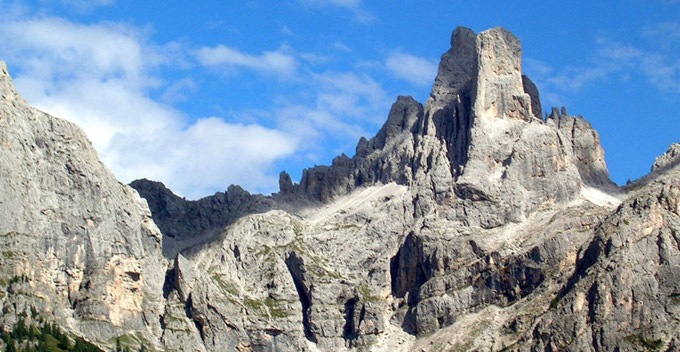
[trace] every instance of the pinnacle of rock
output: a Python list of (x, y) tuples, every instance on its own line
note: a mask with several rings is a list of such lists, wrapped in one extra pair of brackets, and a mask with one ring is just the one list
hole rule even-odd
[(664, 154), (656, 158), (654, 163), (652, 167), (652, 171), (659, 171), (669, 169), (678, 165), (680, 165), (680, 143), (673, 143)]
[(596, 187), (616, 188), (609, 179), (598, 135), (584, 119), (568, 118), (566, 114), (555, 116), (563, 123), (544, 122), (541, 118), (541, 106), (538, 90), (531, 80), (521, 72), (521, 43), (515, 36), (504, 28), (498, 27), (476, 34), (465, 27), (459, 27), (452, 33), (450, 50), (443, 54), (430, 98), (423, 106), (410, 97), (399, 97), (392, 107), (387, 120), (375, 137), (358, 141), (355, 157), (336, 158), (331, 166), (320, 166), (304, 171), (300, 184), (282, 183), (282, 194), (296, 194), (303, 198), (328, 202), (361, 186), (393, 182), (410, 186), (417, 195), (417, 212), (428, 213), (440, 202), (464, 203), (468, 200), (478, 201), (474, 207), (454, 207), (447, 211), (449, 217), (484, 227), (498, 227), (510, 221), (520, 221), (545, 204), (571, 201), (578, 197), (583, 183)]
[(15, 89), (12, 79), (9, 73), (5, 62), (0, 61), (0, 99), (10, 101), (19, 101), (24, 102), (24, 100)]

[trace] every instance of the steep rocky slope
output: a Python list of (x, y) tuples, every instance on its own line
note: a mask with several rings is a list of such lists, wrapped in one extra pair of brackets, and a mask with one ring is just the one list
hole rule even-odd
[(112, 340), (128, 333), (138, 340), (155, 341), (163, 329), (159, 321), (163, 311), (162, 287), (166, 263), (161, 254), (162, 235), (152, 220), (147, 206), (135, 191), (117, 181), (113, 175), (99, 160), (96, 152), (82, 131), (71, 123), (55, 118), (33, 108), (15, 91), (4, 63), (0, 63), (0, 211), (3, 219), (0, 223), (0, 291), (2, 295), (2, 312), (0, 323), (6, 328), (15, 323), (20, 316), (32, 316), (31, 310), (38, 310), (46, 320), (55, 320), (64, 328), (104, 346), (112, 346)]
[(650, 175), (621, 189), (610, 181), (597, 133), (584, 118), (555, 109), (543, 119), (538, 89), (521, 71), (520, 40), (501, 27), (476, 34), (465, 28), (455, 29), (429, 98), (424, 105), (409, 97), (399, 97), (390, 110), (388, 119), (374, 138), (359, 140), (354, 157), (340, 156), (330, 165), (306, 169), (299, 184), (282, 172), (279, 193), (269, 196), (251, 195), (237, 186), (198, 201), (185, 201), (157, 182), (142, 179), (131, 184), (147, 201), (155, 222), (150, 221), (147, 206), (128, 188), (119, 184), (98, 161), (89, 143), (75, 127), (31, 108), (15, 93), (3, 68), (0, 165), (5, 235), (0, 240), (3, 276), (16, 278), (4, 287), (2, 324), (7, 328), (32, 305), (44, 310), (65, 329), (110, 349), (122, 334), (136, 346), (169, 351), (322, 351), (593, 350), (677, 350), (680, 336), (678, 305), (680, 266), (680, 159), (677, 144), (657, 160)]

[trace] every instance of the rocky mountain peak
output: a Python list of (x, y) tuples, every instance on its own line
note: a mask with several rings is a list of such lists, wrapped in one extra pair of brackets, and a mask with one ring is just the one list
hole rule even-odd
[(496, 227), (511, 221), (519, 221), (532, 212), (546, 205), (573, 200), (580, 194), (582, 185), (616, 187), (609, 179), (598, 135), (585, 120), (559, 113), (547, 121), (543, 121), (538, 88), (521, 70), (521, 44), (518, 38), (502, 27), (493, 28), (476, 34), (468, 28), (458, 27), (451, 36), (451, 47), (442, 57), (430, 97), (424, 106), (410, 97), (399, 97), (392, 107), (384, 125), (373, 139), (362, 138), (358, 143), (355, 157), (337, 157), (331, 166), (318, 166), (304, 171), (300, 184), (292, 184), (284, 174), (281, 181), (281, 196), (295, 196), (325, 202), (347, 194), (358, 187), (391, 182), (410, 186), (417, 200), (416, 212), (424, 215), (436, 208), (434, 204), (462, 204), (469, 200), (478, 201), (472, 209), (452, 208), (447, 216), (485, 227)]
[[(2, 294), (3, 313), (0, 317), (0, 327), (10, 326), (30, 309), (41, 312), (44, 319), (57, 322), (73, 333), (87, 335), (89, 340), (107, 347), (110, 340), (132, 331), (139, 331), (145, 339), (156, 339), (162, 332), (159, 320), (163, 309), (162, 287), (166, 264), (161, 254), (162, 234), (154, 223), (146, 203), (133, 189), (120, 183), (100, 161), (94, 148), (81, 129), (67, 121), (56, 118), (29, 106), (14, 88), (5, 64), (0, 62), (0, 211), (4, 220), (0, 225), (0, 247), (5, 254), (0, 257), (0, 290)], [(25, 286), (6, 284), (14, 277), (22, 277)]]
[(443, 55), (441, 61), (431, 96), (438, 104), (448, 104), (466, 94), (470, 95), (477, 116), (501, 117), (530, 120), (536, 113), (527, 113), (534, 107), (531, 103), (531, 94), (527, 95), (524, 88), (524, 80), (521, 73), (521, 42), (512, 33), (500, 26), (475, 34), (470, 28), (458, 27), (453, 33), (451, 39), (451, 49)]
[(9, 73), (5, 62), (0, 61), (0, 99), (10, 101), (18, 101), (25, 102), (24, 100), (15, 89), (13, 83), (12, 78)]
[(662, 171), (677, 166), (680, 162), (680, 143), (673, 143), (669, 148), (664, 154), (656, 158), (654, 163), (652, 167), (652, 171)]

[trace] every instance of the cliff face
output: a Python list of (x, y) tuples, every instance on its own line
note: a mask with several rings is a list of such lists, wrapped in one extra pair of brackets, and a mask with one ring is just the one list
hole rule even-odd
[(521, 73), (521, 47), (518, 39), (504, 28), (494, 28), (476, 35), (470, 30), (459, 26), (451, 37), (451, 49), (443, 55), (431, 95), (424, 107), (410, 97), (400, 97), (391, 109), (387, 122), (372, 140), (360, 140), (354, 158), (342, 156), (335, 159), (330, 167), (316, 167), (305, 171), (300, 184), (283, 186), (281, 193), (328, 202), (361, 186), (393, 182), (409, 186), (418, 199), (415, 205), (418, 216), (424, 216), (439, 206), (445, 217), (469, 225), (493, 228), (512, 222), (519, 222), (537, 210), (577, 199), (583, 183), (596, 187), (614, 189), (615, 185), (610, 181), (598, 135), (585, 120), (554, 111), (546, 121), (542, 120), (538, 91), (530, 79)]
[(162, 287), (165, 273), (166, 262), (161, 255), (161, 234), (153, 221), (144, 200), (133, 190), (117, 181), (112, 174), (99, 160), (96, 152), (82, 131), (71, 123), (50, 116), (29, 106), (14, 89), (6, 68), (3, 62), (0, 67), (0, 213), (3, 219), (0, 223), (0, 275), (3, 285), (3, 314), (0, 318), (3, 327), (12, 326), (20, 315), (29, 315), (32, 307), (69, 330), (104, 345), (124, 334), (132, 334), (149, 341), (157, 340), (163, 330), (159, 321), (163, 311)]
[(359, 140), (354, 157), (340, 156), (330, 165), (306, 169), (298, 185), (282, 172), (279, 193), (268, 197), (249, 194), (237, 186), (198, 201), (184, 201), (159, 183), (142, 179), (131, 184), (147, 202), (154, 216), (131, 189), (118, 183), (98, 161), (95, 153), (78, 128), (28, 107), (13, 89), (6, 69), (2, 71), (0, 130), (1, 209), (6, 217), (0, 236), (2, 275), (22, 278), (3, 287), (3, 326), (9, 327), (30, 307), (48, 308), (48, 317), (73, 334), (85, 337), (110, 350), (119, 335), (133, 336), (134, 345), (170, 351), (316, 351), (369, 350), (373, 351), (508, 350), (677, 350), (679, 334), (677, 301), (680, 272), (680, 169), (676, 145), (657, 160), (650, 175), (620, 190), (609, 178), (597, 132), (582, 118), (555, 109), (543, 120), (538, 89), (521, 71), (521, 48), (518, 38), (500, 27), (477, 33), (458, 27), (451, 37), (451, 48), (443, 55), (430, 97), (424, 105), (409, 97), (399, 97), (390, 110), (388, 119), (374, 138)]

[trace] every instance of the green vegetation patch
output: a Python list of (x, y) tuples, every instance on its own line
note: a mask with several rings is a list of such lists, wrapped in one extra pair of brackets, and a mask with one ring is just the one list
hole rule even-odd
[(65, 333), (55, 324), (27, 325), (24, 319), (20, 318), (11, 331), (1, 331), (0, 337), (6, 346), (6, 352), (30, 352), (62, 352), (66, 351), (89, 352), (102, 352), (102, 350), (95, 345), (79, 337), (70, 337)]
[(290, 303), (284, 300), (280, 302), (268, 296), (265, 300), (256, 300), (246, 297), (243, 301), (244, 306), (247, 307), (261, 315), (265, 316), (269, 316), (275, 318), (285, 318), (291, 315), (286, 309), (282, 309), (280, 306), (281, 303)]
[(358, 290), (360, 294), (362, 299), (367, 302), (375, 302), (380, 301), (381, 298), (379, 296), (373, 295), (371, 290), (369, 286), (367, 285), (362, 285), (358, 287)]
[(213, 274), (212, 278), (222, 290), (230, 294), (235, 296), (239, 296), (239, 292), (235, 284), (232, 282), (225, 279), (223, 274)]
[(151, 343), (142, 336), (138, 334), (124, 334), (113, 339), (109, 341), (115, 345), (115, 351), (118, 352), (134, 352), (132, 351), (143, 352), (152, 351), (152, 349), (146, 346), (151, 346)]

